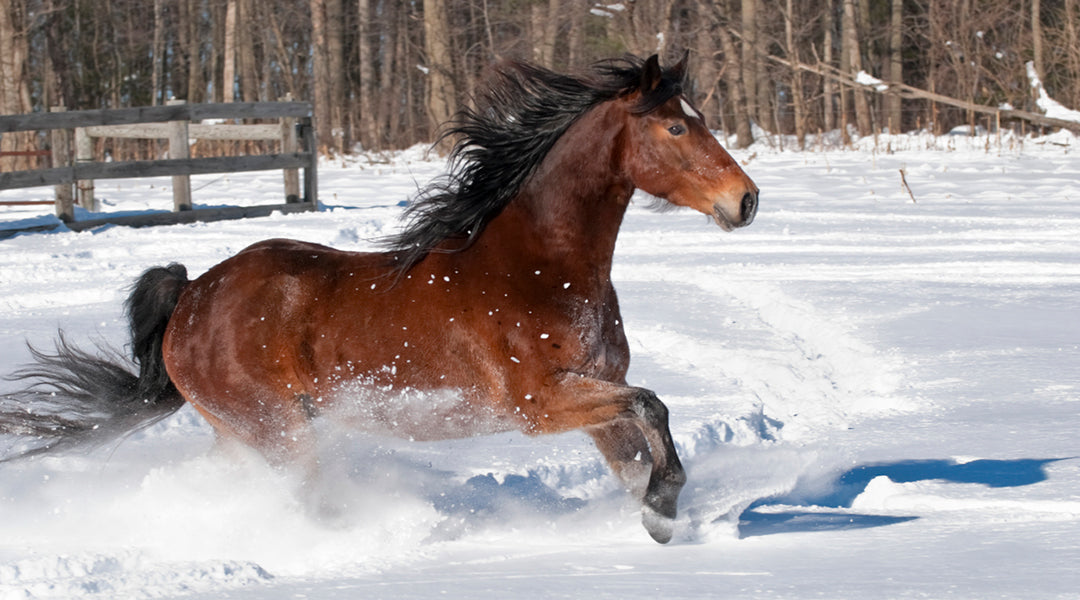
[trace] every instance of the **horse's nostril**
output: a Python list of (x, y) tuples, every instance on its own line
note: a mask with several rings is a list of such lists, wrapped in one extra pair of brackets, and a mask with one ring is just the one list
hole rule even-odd
[(756, 213), (758, 200), (757, 194), (753, 192), (746, 192), (742, 198), (740, 214), (745, 225), (748, 225), (753, 220)]

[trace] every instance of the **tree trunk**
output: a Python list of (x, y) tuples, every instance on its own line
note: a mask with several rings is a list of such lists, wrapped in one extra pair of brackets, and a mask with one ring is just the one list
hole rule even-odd
[(1032, 40), (1033, 60), (1036, 73), (1040, 80), (1045, 83), (1045, 69), (1043, 43), (1043, 34), (1041, 22), (1041, 0), (1032, 0), (1031, 7), (1031, 22)]
[[(826, 0), (823, 21), (824, 34), (822, 60), (826, 66), (833, 67), (833, 36), (835, 25), (833, 0)], [(835, 111), (835, 86), (831, 79), (825, 78), (822, 85), (823, 97), (823, 126), (825, 131), (831, 131), (836, 128)]]
[[(843, 22), (842, 22), (844, 54), (847, 60), (846, 68), (854, 79), (862, 69), (859, 39), (856, 27), (857, 8), (855, 0), (843, 0), (844, 4)], [(865, 92), (859, 88), (851, 90), (854, 102), (856, 125), (860, 136), (866, 136), (872, 134), (872, 126), (869, 105)]]
[(238, 0), (237, 19), (238, 28), (236, 33), (237, 45), (237, 52), (236, 57), (240, 78), (240, 87), (241, 97), (244, 102), (256, 102), (260, 100), (260, 92), (258, 68), (255, 55), (254, 32), (258, 26), (255, 12), (256, 6), (253, 0)]
[(223, 83), (222, 102), (233, 102), (235, 98), (237, 41), (237, 0), (227, 0), (224, 29), (224, 57), (222, 83)]
[(439, 0), (423, 0), (424, 16), (425, 50), (427, 55), (428, 83), (427, 98), (429, 130), (433, 137), (440, 126), (448, 121), (456, 111), (456, 93), (454, 83), (449, 29), (443, 2)]
[[(804, 147), (806, 131), (805, 112), (803, 104), (804, 96), (802, 82), (802, 73), (797, 69), (793, 68), (789, 70), (791, 78), (791, 86), (795, 133), (800, 149)], [(796, 63), (801, 63), (794, 40), (793, 21), (795, 17), (794, 13), (793, 0), (786, 0), (785, 23), (785, 33), (786, 51), (790, 60)]]
[(591, 5), (591, 0), (568, 0), (568, 7), (570, 26), (568, 37), (568, 66), (572, 71), (581, 67), (586, 63), (584, 40), (585, 18)]
[(160, 105), (164, 103), (164, 87), (163, 75), (165, 58), (164, 45), (164, 11), (163, 0), (153, 0), (153, 30), (152, 55), (153, 64), (152, 71), (152, 105)]
[(550, 0), (546, 3), (534, 3), (531, 8), (531, 29), (533, 33), (533, 59), (539, 64), (550, 69), (554, 67), (554, 61), (561, 5), (560, 0)]
[[(26, 62), (29, 50), (26, 34), (26, 8), (23, 0), (0, 0), (0, 114), (22, 114), (31, 112), (28, 76), (26, 69)], [(11, 151), (22, 151), (34, 149), (33, 132), (17, 132), (0, 135), (0, 150)], [(33, 165), (28, 157), (0, 157), (0, 171), (20, 170), (29, 168)]]
[(267, 17), (269, 24), (269, 30), (268, 35), (271, 35), (273, 39), (273, 45), (277, 62), (284, 67), (281, 72), (284, 81), (282, 82), (286, 93), (291, 95), (295, 98), (300, 98), (300, 90), (295, 80), (293, 73), (293, 64), (289, 53), (286, 47), (286, 42), (282, 27), (274, 11), (267, 11)]
[(359, 68), (359, 107), (358, 116), (360, 143), (364, 149), (372, 149), (377, 147), (379, 141), (376, 124), (378, 117), (378, 111), (375, 100), (378, 83), (374, 66), (374, 58), (378, 53), (375, 37), (370, 34), (378, 29), (373, 27), (370, 0), (358, 0), (357, 44)]
[(321, 151), (328, 152), (334, 147), (333, 140), (334, 121), (333, 116), (333, 85), (330, 64), (328, 34), (328, 0), (311, 0), (313, 76), (312, 86), (314, 110), (318, 142)]
[(1068, 78), (1071, 83), (1071, 93), (1068, 97), (1069, 106), (1080, 108), (1080, 37), (1076, 28), (1080, 23), (1080, 0), (1065, 0), (1065, 12), (1066, 62)]
[[(898, 83), (903, 83), (903, 63), (902, 58), (903, 44), (903, 0), (892, 0), (890, 24), (889, 66), (889, 80)], [(888, 95), (886, 101), (887, 125), (891, 134), (898, 134), (902, 132), (902, 101), (900, 95)]]
[(185, 100), (192, 103), (204, 102), (205, 97), (205, 90), (203, 66), (201, 59), (201, 41), (199, 23), (203, 14), (199, 7), (199, 0), (186, 0), (184, 10), (187, 20), (188, 39), (187, 92)]
[(723, 57), (723, 67), (722, 71), (728, 95), (725, 101), (729, 106), (735, 124), (736, 144), (737, 148), (746, 148), (754, 142), (751, 124), (751, 114), (747, 101), (745, 82), (743, 78), (746, 71), (741, 68), (746, 61), (740, 59), (737, 47), (729, 30), (732, 23), (730, 16), (733, 11), (730, 5), (726, 2), (715, 3), (710, 0), (699, 0), (699, 7), (703, 13), (706, 6), (711, 7), (717, 22), (715, 32)]
[(345, 151), (348, 144), (346, 136), (345, 100), (346, 78), (344, 42), (344, 17), (342, 0), (325, 0), (326, 12), (326, 54), (330, 87), (329, 96), (330, 133), (332, 137), (328, 141), (337, 152), (341, 153)]
[(743, 86), (746, 93), (746, 99), (748, 111), (752, 118), (756, 118), (762, 127), (767, 127), (768, 119), (762, 120), (759, 115), (767, 113), (767, 107), (763, 108), (758, 105), (758, 91), (759, 67), (763, 61), (757, 52), (757, 6), (758, 0), (741, 0), (742, 59), (741, 64)]

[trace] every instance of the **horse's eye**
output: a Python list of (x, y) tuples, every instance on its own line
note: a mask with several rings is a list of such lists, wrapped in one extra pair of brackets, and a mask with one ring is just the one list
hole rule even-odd
[(673, 136), (681, 136), (687, 132), (686, 128), (681, 124), (676, 124), (671, 126), (667, 129), (669, 133)]

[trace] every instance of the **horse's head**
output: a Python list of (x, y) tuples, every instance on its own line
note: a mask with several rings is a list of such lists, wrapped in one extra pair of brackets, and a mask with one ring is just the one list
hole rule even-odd
[(718, 225), (727, 231), (750, 224), (755, 217), (758, 201), (758, 188), (709, 131), (701, 115), (681, 93), (681, 83), (685, 69), (686, 58), (667, 71), (660, 69), (658, 58), (654, 55), (644, 63), (639, 87), (621, 98), (628, 115), (622, 160), (625, 170), (636, 187), (676, 205), (692, 208), (712, 217)]

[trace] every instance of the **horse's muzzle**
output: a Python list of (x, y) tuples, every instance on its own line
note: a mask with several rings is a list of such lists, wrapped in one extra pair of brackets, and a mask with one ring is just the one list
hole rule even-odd
[(737, 228), (744, 227), (752, 223), (756, 215), (758, 203), (758, 194), (756, 190), (754, 191), (746, 191), (739, 202), (737, 214), (731, 214), (718, 203), (713, 206), (712, 216), (714, 221), (725, 231), (730, 231)]

